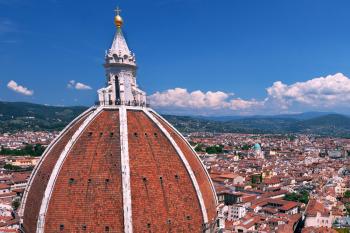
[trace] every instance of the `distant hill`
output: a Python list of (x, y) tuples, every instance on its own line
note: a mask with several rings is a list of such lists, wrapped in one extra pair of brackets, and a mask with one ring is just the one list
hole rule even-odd
[[(184, 116), (164, 115), (164, 117), (183, 133), (187, 133), (197, 131), (205, 132), (250, 133), (271, 133), (282, 134), (305, 133), (326, 136), (350, 137), (350, 117), (333, 113), (310, 112), (308, 113), (285, 115), (267, 116), (254, 116), (246, 117), (242, 116), (212, 117), (188, 116)], [(61, 130), (71, 121), (88, 107), (59, 107), (20, 102), (0, 102), (0, 132), (5, 132), (23, 130)]]
[[(282, 119), (286, 118), (290, 119), (290, 118), (294, 119), (305, 120), (327, 115), (331, 114), (335, 114), (331, 112), (304, 112), (306, 113), (290, 114), (270, 115), (256, 115), (250, 116), (247, 118), (264, 118), (262, 119), (271, 118), (278, 118)], [(212, 120), (217, 121), (226, 121), (242, 119), (246, 118), (248, 117), (246, 116), (193, 116), (200, 119)]]
[(190, 117), (166, 115), (164, 117), (172, 123), (177, 128), (182, 132), (188, 133), (195, 131), (219, 132), (250, 133), (264, 133), (287, 134), (293, 134), (297, 133), (312, 134), (324, 136), (350, 137), (350, 117), (338, 114), (320, 114), (319, 116), (313, 117), (306, 117), (298, 115), (297, 117), (292, 115), (288, 117), (288, 115), (280, 116), (269, 116), (265, 117), (261, 116), (257, 116), (241, 118), (234, 118), (231, 120), (210, 120), (206, 118), (198, 117)]
[(48, 106), (36, 104), (21, 102), (0, 102), (0, 131), (4, 132), (22, 130), (61, 130), (71, 121), (78, 115), (86, 109), (86, 107), (62, 107)]
[(300, 131), (306, 133), (311, 132), (315, 134), (322, 135), (332, 135), (336, 134), (337, 135), (349, 137), (350, 135), (350, 117), (338, 114), (330, 114), (328, 115), (322, 116), (310, 119), (303, 121), (301, 121), (296, 124), (296, 128)]

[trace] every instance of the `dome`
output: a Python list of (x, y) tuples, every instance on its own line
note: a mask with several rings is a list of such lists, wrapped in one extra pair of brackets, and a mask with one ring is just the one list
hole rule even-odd
[(256, 143), (253, 148), (255, 151), (260, 151), (261, 149), (261, 148), (260, 144)]
[[(79, 232), (122, 232), (127, 233), (138, 232), (213, 232), (217, 218), (217, 199), (214, 187), (206, 169), (193, 149), (183, 136), (169, 123), (148, 106), (145, 92), (138, 88), (136, 80), (136, 67), (134, 58), (128, 61), (119, 56), (121, 51), (128, 52), (128, 46), (120, 28), (118, 28), (111, 47), (106, 55), (105, 71), (106, 75), (106, 87), (99, 89), (97, 103), (70, 123), (48, 147), (33, 171), (23, 196), (20, 210), (21, 230), (26, 233)], [(121, 18), (116, 18), (118, 23), (122, 23)], [(120, 12), (119, 7), (116, 11), (118, 17)]]
[(24, 233), (45, 232), (159, 232), (169, 231), (180, 232), (206, 232), (203, 228), (213, 227), (216, 219), (216, 207), (217, 203), (215, 191), (205, 168), (192, 148), (180, 133), (175, 129), (163, 118), (150, 108), (130, 106), (100, 106), (91, 108), (74, 120), (49, 146), (34, 170), (24, 196), (21, 209), (22, 225)]

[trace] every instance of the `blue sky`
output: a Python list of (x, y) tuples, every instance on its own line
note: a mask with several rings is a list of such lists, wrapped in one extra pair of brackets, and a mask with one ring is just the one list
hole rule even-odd
[[(126, 1), (36, 0), (0, 0), (0, 99), (7, 101), (26, 101), (54, 105), (92, 105), (96, 97), (96, 90), (104, 86), (105, 78), (102, 64), (105, 50), (109, 48), (115, 31), (113, 23), (114, 9), (119, 4), (125, 22), (124, 33), (132, 50), (136, 53), (138, 65), (138, 80), (140, 87), (150, 95), (151, 104), (161, 112), (183, 114), (224, 115), (289, 113), (311, 111), (333, 111), (350, 114), (350, 22), (348, 15), (350, 2), (345, 0), (265, 0), (220, 0), (216, 1), (200, 0), (155, 0), (151, 1), (131, 0)], [(68, 87), (70, 79), (81, 84), (83, 91)]]

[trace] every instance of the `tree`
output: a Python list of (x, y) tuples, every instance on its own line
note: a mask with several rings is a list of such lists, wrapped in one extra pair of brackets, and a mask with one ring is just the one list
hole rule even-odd
[(15, 199), (12, 203), (12, 207), (14, 211), (16, 211), (20, 205), (20, 203), (19, 199)]
[(285, 195), (284, 200), (299, 202), (306, 204), (308, 203), (309, 199), (309, 193), (307, 191), (303, 190), (298, 193), (297, 192), (289, 193)]
[(340, 233), (350, 233), (350, 230), (345, 228), (335, 228), (336, 231)]
[(223, 147), (225, 146), (221, 145), (214, 145), (216, 146), (207, 147), (206, 149), (206, 153), (211, 154), (218, 154), (223, 152)]
[(350, 203), (345, 203), (345, 207), (347, 211), (348, 216), (350, 213)]
[(5, 155), (9, 155), (22, 156), (29, 155), (35, 157), (41, 156), (45, 150), (45, 147), (39, 144), (34, 145), (28, 144), (23, 148), (21, 149), (14, 149), (14, 150), (1, 147), (1, 149), (0, 154)]
[(195, 146), (195, 151), (198, 152), (203, 152), (203, 144), (200, 144), (200, 143)]
[(300, 192), (300, 196), (298, 201), (303, 203), (306, 204), (308, 203), (309, 199), (309, 193), (307, 191), (303, 190)]
[(344, 197), (345, 198), (350, 198), (350, 192), (348, 189), (346, 192), (345, 190)]
[(258, 184), (262, 182), (262, 174), (255, 174), (253, 175), (252, 176), (252, 183), (254, 184)]
[(5, 164), (4, 167), (6, 170), (17, 171), (17, 170), (21, 170), (22, 168), (18, 166), (16, 166), (9, 164)]
[(290, 135), (288, 136), (289, 140), (289, 141), (293, 141), (297, 138), (296, 137), (295, 135)]

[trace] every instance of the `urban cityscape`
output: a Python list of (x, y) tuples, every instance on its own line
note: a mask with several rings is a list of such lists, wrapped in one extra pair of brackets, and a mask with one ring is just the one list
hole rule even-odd
[[(185, 1), (181, 0), (155, 1), (149, 6), (144, 3), (125, 3), (127, 11), (118, 7), (110, 9), (111, 3), (84, 6), (89, 14), (76, 18), (82, 5), (63, 1), (38, 2), (47, 20), (40, 20), (33, 15), (26, 32), (10, 19), (16, 14), (0, 18), (0, 52), (0, 61), (4, 68), (0, 75), (23, 77), (25, 71), (34, 76), (35, 72), (21, 62), (21, 69), (12, 69), (6, 61), (18, 62), (19, 55), (28, 54), (10, 47), (14, 44), (28, 43), (35, 49), (36, 43), (13, 40), (20, 34), (42, 40), (40, 46), (49, 38), (53, 46), (40, 48), (56, 63), (61, 60), (58, 71), (64, 81), (59, 85), (49, 78), (0, 80), (0, 233), (58, 233), (62, 232), (119, 233), (159, 232), (210, 233), (350, 233), (350, 79), (345, 75), (348, 61), (347, 57), (328, 60), (315, 54), (327, 44), (330, 51), (338, 46), (350, 50), (349, 41), (337, 35), (350, 21), (342, 19), (350, 5), (340, 0), (333, 4), (325, 0), (318, 5), (301, 0), (285, 3), (263, 3), (253, 0), (231, 3), (223, 1), (219, 4), (208, 0)], [(293, 70), (287, 70), (285, 78), (258, 80), (254, 68), (253, 56), (247, 58), (243, 54), (260, 54), (261, 50), (267, 54), (255, 66), (261, 72), (279, 72), (278, 65), (289, 66), (293, 60), (312, 63), (319, 59), (321, 65), (313, 65), (314, 78), (306, 80), (292, 77)], [(0, 0), (0, 7), (10, 10), (19, 9), (23, 14), (39, 12), (34, 2)], [(319, 41), (307, 41), (319, 28), (323, 29), (321, 17), (325, 13), (333, 15), (325, 26), (333, 30), (334, 38), (321, 37)], [(231, 80), (220, 77), (241, 67), (246, 58), (252, 73), (245, 77), (242, 71)], [(54, 39), (55, 32), (36, 34), (33, 24), (40, 24), (43, 30), (64, 30), (65, 37)], [(108, 36), (113, 38), (104, 55), (86, 55), (87, 52), (100, 51)], [(108, 26), (85, 25), (95, 19), (103, 8), (103, 22), (109, 22)], [(88, 84), (90, 75), (103, 70), (105, 77), (92, 84)], [(46, 74), (53, 73), (47, 58), (42, 59), (42, 69)], [(227, 34), (213, 38), (217, 29), (212, 25), (218, 23), (221, 31), (227, 30)], [(79, 43), (84, 49), (73, 49), (74, 39), (85, 37)], [(55, 22), (55, 14), (66, 10), (68, 15)], [(33, 50), (28, 61), (33, 68), (37, 63)], [(204, 25), (206, 29), (203, 41), (196, 31)], [(233, 45), (241, 57), (228, 57)], [(172, 28), (183, 32), (166, 39)], [(312, 47), (314, 56), (302, 55), (304, 50)], [(281, 60), (279, 46), (289, 49)], [(238, 39), (225, 46), (225, 36)], [(270, 59), (277, 64), (275, 69), (265, 66)], [(88, 31), (90, 36), (74, 34), (75, 30)], [(144, 38), (133, 38), (135, 32), (144, 32)], [(253, 11), (253, 17), (242, 20), (249, 10)], [(295, 34), (303, 42), (297, 45), (292, 38)], [(140, 58), (135, 56), (133, 44), (140, 50)], [(192, 88), (172, 87), (167, 85), (187, 85)], [(162, 79), (164, 72), (169, 74), (172, 79)], [(262, 46), (258, 50), (246, 48), (254, 45)], [(49, 9), (53, 6), (58, 8), (49, 16)], [(230, 30), (234, 20), (238, 31)], [(258, 90), (262, 85), (269, 85), (263, 92)], [(297, 67), (307, 73), (306, 65)], [(78, 70), (87, 72), (77, 78)], [(136, 6), (145, 8), (131, 13)], [(200, 63), (199, 69), (194, 73), (196, 63)], [(281, 40), (271, 43), (276, 35)], [(57, 27), (47, 27), (48, 21)], [(173, 54), (166, 50), (174, 46)], [(219, 86), (224, 91), (212, 91)], [(147, 73), (155, 76), (147, 80)], [(228, 88), (237, 88), (234, 94)], [(60, 60), (61, 52), (67, 54)], [(176, 78), (180, 69), (182, 77)], [(98, 62), (99, 70), (93, 68)], [(152, 31), (157, 26), (160, 32)], [(32, 81), (34, 88), (29, 88)]]
[[(350, 209), (350, 182), (349, 178), (350, 170), (350, 139), (326, 137), (318, 137), (314, 135), (270, 135), (225, 133), (221, 134), (215, 134), (208, 132), (194, 132), (185, 136), (198, 154), (208, 170), (218, 196), (219, 228), (222, 232), (297, 232), (343, 232), (338, 229), (348, 229), (350, 225), (349, 213)], [(22, 150), (28, 145), (40, 145), (46, 148), (59, 132), (24, 132), (5, 133), (0, 136), (1, 150), (1, 219), (1, 232), (16, 232), (19, 227), (19, 220), (16, 216), (16, 212), (30, 175), (40, 156), (27, 155), (3, 154), (5, 148), (12, 152)]]

